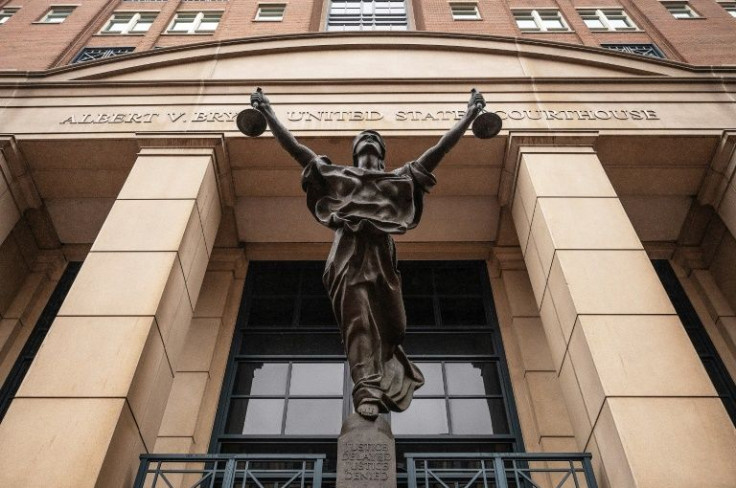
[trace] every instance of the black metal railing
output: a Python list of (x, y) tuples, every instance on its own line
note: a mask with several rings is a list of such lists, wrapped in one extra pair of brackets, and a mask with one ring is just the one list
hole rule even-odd
[(298, 488), (321, 488), (324, 455), (179, 455), (165, 454), (167, 455), (145, 454), (140, 456), (141, 462), (133, 488), (178, 488), (184, 486), (191, 488)]
[[(410, 453), (405, 455), (407, 472), (398, 474), (399, 486), (410, 488), (597, 488), (591, 464), (591, 455), (586, 453), (443, 453)], [(334, 486), (335, 473), (323, 473), (325, 455), (274, 455), (236, 454), (202, 455), (146, 454), (140, 456), (141, 462), (133, 488), (320, 488)]]
[(591, 455), (586, 453), (545, 454), (541, 453), (495, 453), (481, 454), (459, 453), (445, 454), (421, 453), (419, 454), (406, 454), (408, 477), (408, 488), (578, 488), (597, 488), (591, 464)]

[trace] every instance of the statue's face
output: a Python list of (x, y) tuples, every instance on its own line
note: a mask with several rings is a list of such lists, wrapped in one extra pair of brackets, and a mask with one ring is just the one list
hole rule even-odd
[[(364, 132), (354, 146), (354, 159), (359, 167), (366, 169), (377, 170), (384, 170), (384, 165), (383, 159), (384, 155), (384, 147), (379, 135), (371, 132)], [(360, 158), (362, 155), (372, 155), (377, 157)]]

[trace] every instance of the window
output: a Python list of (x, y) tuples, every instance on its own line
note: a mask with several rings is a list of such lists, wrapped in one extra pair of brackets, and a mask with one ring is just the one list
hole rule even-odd
[(453, 20), (479, 20), (481, 19), (477, 4), (473, 2), (451, 2), (450, 5)]
[(72, 60), (70, 64), (74, 64), (84, 62), (98, 60), (133, 52), (135, 48), (133, 47), (104, 47), (100, 48), (83, 48), (78, 55)]
[(46, 23), (59, 24), (64, 22), (71, 14), (75, 8), (74, 6), (55, 6), (48, 11), (38, 22), (41, 23)]
[(193, 12), (177, 12), (175, 17), (168, 29), (166, 33), (179, 34), (213, 33), (217, 28), (223, 12)]
[(674, 307), (707, 373), (714, 385), (715, 389), (732, 421), (736, 427), (736, 386), (703, 325), (671, 266), (667, 260), (653, 260), (652, 262), (660, 280)]
[[(352, 412), (352, 383), (330, 301), (321, 280), (324, 262), (252, 262), (249, 269), (211, 445), (212, 452), (243, 453), (327, 453), (326, 471), (334, 470), (337, 438), (343, 419)], [(490, 292), (487, 273), (483, 262), (423, 262), (400, 262), (408, 327), (404, 347), (425, 377), (425, 385), (416, 391), (410, 409), (405, 413), (392, 413), (386, 417), (397, 440), (397, 460), (402, 459), (405, 452), (510, 452), (521, 446), (506, 364)]]
[(601, 44), (602, 48), (625, 53), (651, 57), (663, 59), (666, 58), (656, 45), (652, 44)]
[(408, 20), (406, 6), (404, 1), (375, 0), (343, 0), (339, 1), (333, 0), (330, 5), (327, 26), (328, 31), (390, 30), (408, 30)]
[(276, 4), (264, 3), (258, 5), (258, 8), (255, 19), (257, 21), (282, 21), (284, 16), (284, 12), (287, 4)]
[(570, 30), (561, 14), (558, 10), (519, 10), (517, 11), (512, 11), (517, 25), (522, 32), (557, 32)]
[(3, 8), (1, 9), (0, 10), (0, 25), (1, 25), (7, 22), (19, 9), (20, 8)]
[[(719, 2), (719, 6), (720, 4), (732, 17), (736, 17), (736, 2)], [(0, 19), (0, 23), (2, 22)]]
[(578, 11), (587, 27), (592, 30), (605, 31), (614, 31), (637, 30), (636, 26), (631, 20), (623, 9), (586, 9)]
[(684, 19), (699, 18), (699, 15), (689, 6), (688, 2), (663, 2), (663, 4), (673, 17), (677, 19)]
[(64, 300), (70, 289), (81, 267), (82, 262), (70, 262), (66, 268), (34, 327), (0, 390), (0, 422), (6, 413), (31, 364), (50, 329)]
[(150, 28), (158, 13), (124, 12), (126, 13), (114, 13), (100, 33), (107, 34), (141, 34), (147, 32)]

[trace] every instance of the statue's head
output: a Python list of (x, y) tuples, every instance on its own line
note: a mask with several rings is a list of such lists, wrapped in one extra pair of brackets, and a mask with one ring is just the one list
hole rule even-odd
[(354, 166), (358, 167), (358, 157), (361, 152), (366, 151), (372, 151), (376, 153), (383, 162), (386, 153), (386, 149), (384, 141), (380, 134), (376, 131), (370, 130), (366, 130), (359, 133), (353, 140), (353, 162)]

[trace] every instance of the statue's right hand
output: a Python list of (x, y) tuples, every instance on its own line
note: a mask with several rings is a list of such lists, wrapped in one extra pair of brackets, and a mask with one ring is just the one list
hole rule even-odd
[(256, 91), (251, 94), (250, 100), (251, 106), (259, 110), (270, 110), (270, 103), (269, 99), (265, 96), (260, 87)]

